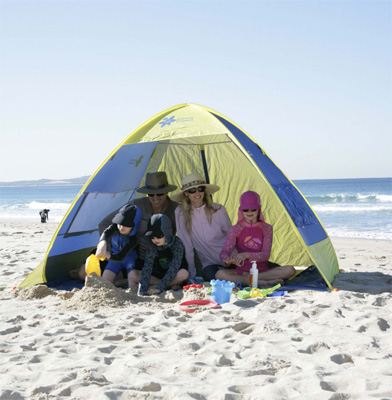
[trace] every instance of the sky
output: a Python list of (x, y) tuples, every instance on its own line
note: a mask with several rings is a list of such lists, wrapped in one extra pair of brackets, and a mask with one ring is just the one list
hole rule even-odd
[(255, 139), (290, 179), (391, 177), (392, 171), (392, 1), (362, 0), (213, 1), (52, 0), (42, 1), (0, 0), (0, 132), (1, 138), (0, 181), (73, 178), (92, 174), (125, 137), (150, 117), (169, 107), (184, 103), (195, 103), (211, 108), (231, 119)]

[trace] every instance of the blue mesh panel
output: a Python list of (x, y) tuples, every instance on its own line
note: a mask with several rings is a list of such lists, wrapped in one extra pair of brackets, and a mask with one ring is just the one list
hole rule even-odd
[(122, 146), (111, 159), (107, 161), (87, 187), (85, 192), (116, 193), (129, 190), (129, 189), (138, 187), (150, 162), (151, 156), (156, 147), (159, 142), (150, 142), (148, 143), (138, 143)]

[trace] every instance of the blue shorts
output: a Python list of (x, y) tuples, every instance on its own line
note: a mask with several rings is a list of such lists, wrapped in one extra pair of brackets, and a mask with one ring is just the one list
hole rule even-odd
[(109, 261), (106, 267), (105, 266), (105, 270), (109, 270), (117, 275), (120, 273), (123, 268), (126, 269), (128, 275), (131, 271), (132, 271), (135, 265), (135, 257), (133, 254), (129, 254), (121, 261), (117, 262)]

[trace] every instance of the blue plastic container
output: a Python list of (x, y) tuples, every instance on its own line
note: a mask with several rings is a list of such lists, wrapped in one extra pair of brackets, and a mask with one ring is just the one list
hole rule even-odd
[(223, 280), (212, 280), (211, 279), (210, 284), (212, 287), (211, 296), (211, 300), (217, 302), (215, 303), (221, 304), (229, 302), (232, 291), (232, 290), (235, 286), (235, 284), (236, 283)]

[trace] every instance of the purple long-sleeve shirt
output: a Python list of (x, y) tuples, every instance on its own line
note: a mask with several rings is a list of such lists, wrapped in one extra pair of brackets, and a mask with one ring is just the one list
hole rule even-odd
[(224, 266), (224, 264), (220, 259), (220, 254), (227, 235), (232, 225), (230, 219), (224, 206), (214, 203), (212, 205), (217, 211), (212, 214), (212, 219), (211, 224), (208, 220), (205, 211), (205, 205), (198, 208), (192, 207), (192, 231), (190, 235), (185, 225), (185, 220), (180, 206), (176, 208), (175, 213), (177, 230), (177, 234), (182, 241), (185, 247), (185, 251), (189, 274), (193, 280), (196, 276), (196, 270), (194, 260), (194, 249), (196, 251), (203, 268), (210, 265), (220, 265)]

